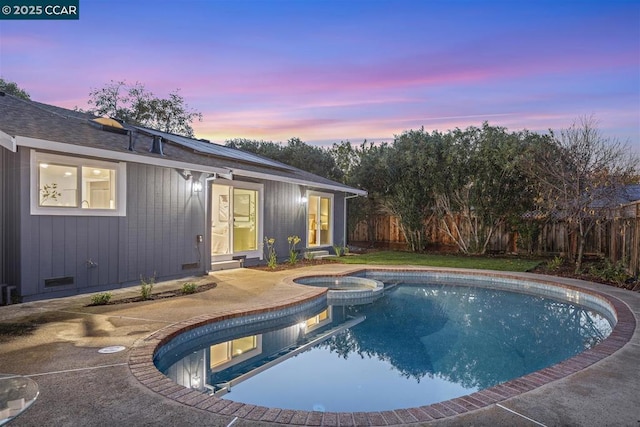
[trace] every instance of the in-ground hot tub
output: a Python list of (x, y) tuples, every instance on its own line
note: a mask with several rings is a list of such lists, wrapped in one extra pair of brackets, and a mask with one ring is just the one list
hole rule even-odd
[(329, 304), (338, 304), (342, 303), (374, 299), (382, 295), (384, 291), (384, 285), (381, 281), (369, 278), (349, 276), (311, 276), (294, 279), (295, 283), (311, 286), (324, 287), (329, 289), (327, 299)]

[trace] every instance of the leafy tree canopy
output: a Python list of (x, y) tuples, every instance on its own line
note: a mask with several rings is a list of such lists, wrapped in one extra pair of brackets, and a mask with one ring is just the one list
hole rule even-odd
[(23, 89), (18, 86), (17, 83), (4, 80), (3, 78), (0, 78), (0, 91), (8, 94), (13, 95), (21, 99), (30, 100), (30, 95)]
[(257, 154), (289, 165), (305, 171), (310, 172), (337, 181), (342, 181), (343, 175), (334, 158), (329, 150), (307, 144), (298, 138), (291, 138), (286, 145), (279, 143), (268, 141), (259, 141), (244, 139), (235, 139), (226, 141), (226, 146), (239, 149)]
[(138, 82), (132, 85), (125, 82), (125, 81), (112, 81), (101, 88), (91, 90), (88, 104), (94, 107), (92, 112), (98, 115), (105, 115), (132, 124), (153, 128), (162, 131), (190, 137), (195, 136), (191, 125), (194, 120), (202, 121), (202, 114), (189, 108), (177, 89), (166, 98), (159, 98)]

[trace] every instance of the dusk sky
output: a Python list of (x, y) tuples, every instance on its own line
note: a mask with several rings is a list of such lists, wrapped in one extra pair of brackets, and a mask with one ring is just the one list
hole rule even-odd
[(189, 106), (203, 114), (203, 121), (194, 123), (195, 136), (222, 143), (231, 137), (283, 141), (296, 136), (308, 143), (329, 145), (346, 139), (358, 145), (363, 141), (389, 141), (407, 129), (446, 130), (480, 125), (485, 121), (515, 131), (525, 129), (542, 132), (566, 128), (579, 117), (594, 116), (604, 136), (626, 142), (640, 154), (640, 0), (566, 1), (385, 1), (381, 0), (305, 1), (81, 0), (79, 21), (0, 21), (0, 77), (18, 83), (34, 100), (70, 108), (87, 108), (88, 92), (114, 80), (143, 83), (153, 94), (163, 97), (178, 88)]

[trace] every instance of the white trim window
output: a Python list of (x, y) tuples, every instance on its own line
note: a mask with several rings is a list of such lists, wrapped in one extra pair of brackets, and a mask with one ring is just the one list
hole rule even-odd
[(210, 355), (210, 369), (215, 372), (228, 368), (241, 362), (249, 359), (262, 353), (262, 334), (238, 338), (233, 340), (211, 345), (209, 349)]
[(334, 217), (333, 213), (334, 199), (334, 195), (329, 193), (309, 192), (307, 196), (307, 243), (309, 247), (324, 246), (331, 246), (333, 243), (333, 225)]
[(119, 163), (39, 152), (31, 150), (31, 214), (36, 215), (97, 216), (126, 216), (126, 165), (123, 161)]

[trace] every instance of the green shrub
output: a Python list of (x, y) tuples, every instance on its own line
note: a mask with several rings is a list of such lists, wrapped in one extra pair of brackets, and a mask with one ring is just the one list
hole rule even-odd
[(339, 257), (342, 256), (343, 252), (342, 246), (338, 245), (333, 245), (333, 247), (335, 255)]
[(347, 254), (348, 252), (348, 247), (341, 244), (339, 245), (333, 245), (333, 248), (336, 256), (341, 257)]
[(547, 263), (547, 266), (549, 270), (554, 271), (561, 267), (564, 263), (564, 258), (559, 256), (555, 256), (552, 260)]
[(109, 303), (113, 295), (109, 292), (104, 292), (92, 296), (91, 301), (93, 306), (94, 305), (105, 305)]
[(604, 259), (599, 264), (590, 266), (589, 272), (591, 275), (607, 281), (610, 281), (618, 284), (622, 284), (630, 277), (626, 270), (624, 264), (620, 261), (614, 264), (608, 259)]
[(298, 261), (298, 253), (296, 249), (296, 245), (302, 240), (296, 235), (291, 235), (293, 236), (288, 236), (289, 250), (289, 262), (291, 265), (295, 265)]
[(182, 289), (181, 289), (183, 294), (191, 294), (195, 293), (197, 289), (197, 285), (195, 283), (191, 282), (188, 282), (183, 284)]
[(267, 251), (267, 264), (269, 268), (274, 269), (277, 265), (277, 254), (274, 246), (275, 244), (275, 238), (269, 238), (265, 236), (264, 240)]
[(141, 275), (140, 278), (141, 282), (140, 293), (142, 299), (147, 300), (151, 298), (153, 287), (156, 281), (155, 272), (154, 275), (148, 278), (146, 278)]

